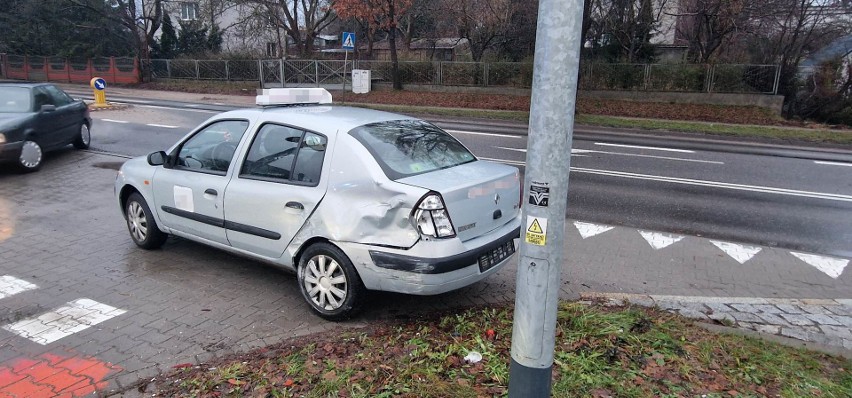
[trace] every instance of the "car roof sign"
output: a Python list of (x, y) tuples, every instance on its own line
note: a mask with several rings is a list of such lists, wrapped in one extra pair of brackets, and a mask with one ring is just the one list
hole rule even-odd
[(256, 104), (262, 106), (281, 106), (294, 105), (317, 104), (328, 104), (332, 103), (332, 96), (328, 91), (322, 88), (275, 88), (271, 89), (263, 89), (260, 95), (256, 95)]

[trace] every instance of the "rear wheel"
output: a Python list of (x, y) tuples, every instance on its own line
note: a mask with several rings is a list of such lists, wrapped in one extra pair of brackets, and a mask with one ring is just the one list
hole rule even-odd
[(148, 250), (160, 248), (165, 242), (168, 235), (159, 229), (147, 204), (143, 197), (138, 193), (134, 193), (129, 196), (125, 206), (125, 215), (130, 235), (135, 244), (141, 248)]
[(357, 272), (348, 257), (337, 247), (327, 243), (316, 243), (306, 249), (301, 257), (297, 272), (298, 283), (303, 296), (317, 314), (326, 319), (334, 321), (349, 319), (360, 311), (366, 296), (366, 290)]
[(36, 141), (24, 140), (18, 160), (19, 168), (26, 172), (30, 172), (38, 170), (42, 165), (44, 154), (41, 146)]
[(91, 135), (89, 127), (85, 122), (82, 122), (77, 137), (73, 143), (73, 146), (78, 149), (89, 149), (91, 140)]

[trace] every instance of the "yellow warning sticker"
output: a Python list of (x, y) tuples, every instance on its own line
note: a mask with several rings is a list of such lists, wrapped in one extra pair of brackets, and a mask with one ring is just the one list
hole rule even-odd
[(547, 231), (547, 219), (539, 217), (527, 216), (526, 230), (525, 237), (525, 242), (530, 244), (542, 246), (546, 245)]

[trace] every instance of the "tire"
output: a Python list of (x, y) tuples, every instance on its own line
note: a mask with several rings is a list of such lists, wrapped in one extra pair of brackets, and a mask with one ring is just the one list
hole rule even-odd
[(23, 145), (18, 158), (18, 167), (24, 172), (33, 172), (38, 170), (41, 168), (44, 158), (44, 151), (38, 142), (28, 139), (23, 142)]
[(133, 192), (129, 197), (125, 205), (125, 217), (131, 238), (137, 246), (143, 249), (150, 250), (160, 248), (165, 242), (168, 237), (168, 235), (159, 229), (147, 204), (143, 197), (137, 192)]
[(333, 321), (339, 321), (349, 319), (356, 315), (362, 308), (367, 292), (357, 272), (348, 257), (338, 248), (328, 243), (316, 243), (307, 248), (300, 258), (297, 273), (298, 282), (301, 293), (311, 307), (320, 317)]
[(77, 149), (81, 149), (82, 150), (90, 148), (91, 139), (91, 135), (89, 127), (85, 122), (82, 122), (78, 134), (78, 135), (72, 145)]

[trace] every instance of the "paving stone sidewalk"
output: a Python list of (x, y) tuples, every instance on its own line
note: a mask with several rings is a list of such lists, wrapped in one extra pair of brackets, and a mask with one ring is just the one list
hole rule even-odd
[[(23, 175), (0, 170), (0, 289), (0, 361), (0, 391), (18, 391), (17, 396), (38, 396), (96, 390), (106, 393), (123, 394), (139, 382), (184, 363), (200, 364), (220, 356), (280, 342), (292, 337), (424, 313), (493, 304), (511, 304), (514, 298), (516, 266), (512, 263), (492, 277), (466, 288), (431, 298), (377, 293), (360, 319), (343, 325), (326, 322), (313, 315), (300, 295), (291, 274), (181, 239), (171, 239), (161, 251), (142, 251), (132, 244), (114, 199), (113, 182), (123, 158), (71, 149), (50, 154), (41, 172)], [(811, 265), (784, 249), (770, 248), (732, 250), (732, 244), (718, 245), (709, 239), (621, 227), (572, 222), (566, 226), (566, 255), (560, 299), (572, 300), (591, 292), (612, 292), (646, 298), (646, 303), (709, 319), (728, 314), (731, 322), (746, 328), (778, 326), (777, 334), (832, 343), (843, 348), (848, 342), (852, 272), (846, 269), (848, 259), (824, 259)], [(715, 297), (702, 302), (697, 296)], [(653, 296), (660, 293), (680, 296)], [(765, 297), (735, 299), (729, 297)]]
[(840, 348), (847, 351), (847, 356), (852, 354), (852, 299), (791, 299), (736, 297), (713, 297), (627, 294), (607, 293), (585, 293), (580, 296), (585, 300), (603, 300), (611, 304), (620, 304), (625, 302), (646, 307), (657, 307), (661, 309), (676, 312), (686, 317), (702, 321), (713, 321), (729, 326), (734, 326), (763, 333), (782, 336), (813, 343)]

